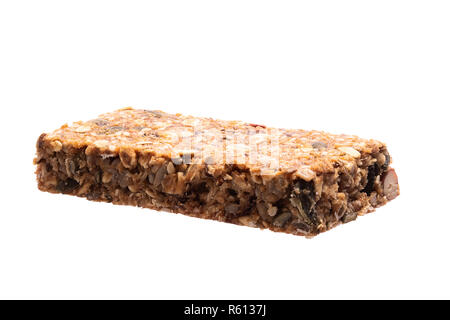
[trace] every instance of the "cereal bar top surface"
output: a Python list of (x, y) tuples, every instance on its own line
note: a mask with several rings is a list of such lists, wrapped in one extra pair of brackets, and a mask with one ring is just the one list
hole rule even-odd
[(355, 163), (365, 155), (385, 151), (385, 145), (379, 141), (362, 139), (352, 135), (338, 135), (317, 131), (309, 131), (298, 129), (279, 129), (238, 121), (228, 121), (177, 114), (170, 114), (160, 111), (125, 108), (110, 113), (106, 113), (93, 120), (76, 122), (69, 126), (65, 125), (46, 136), (46, 141), (59, 141), (64, 146), (74, 148), (94, 147), (106, 155), (116, 154), (125, 149), (141, 154), (150, 153), (156, 156), (185, 159), (188, 154), (192, 162), (198, 161), (211, 165), (242, 164), (253, 170), (284, 171), (299, 172), (300, 176), (310, 181), (318, 171), (330, 171), (337, 164)]

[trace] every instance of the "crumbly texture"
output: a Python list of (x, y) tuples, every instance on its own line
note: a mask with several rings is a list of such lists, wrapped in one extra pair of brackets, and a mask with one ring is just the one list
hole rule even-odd
[(300, 235), (312, 236), (353, 220), (395, 198), (399, 193), (398, 181), (394, 170), (390, 168), (391, 158), (384, 144), (378, 141), (362, 139), (355, 136), (330, 134), (318, 131), (268, 128), (262, 125), (233, 121), (225, 121), (152, 111), (124, 108), (89, 121), (65, 125), (49, 134), (43, 134), (38, 138), (36, 159), (38, 187), (43, 191), (74, 195), (97, 201), (102, 201), (180, 213), (191, 216)]

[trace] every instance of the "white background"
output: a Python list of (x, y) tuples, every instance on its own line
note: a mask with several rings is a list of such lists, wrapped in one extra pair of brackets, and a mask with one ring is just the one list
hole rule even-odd
[[(448, 1), (238, 1), (2, 1), (0, 5), (0, 105), (1, 109), (0, 298), (267, 298), (449, 298), (450, 276), (449, 152), (450, 60), (450, 5)], [(190, 218), (179, 215), (89, 201), (74, 197), (43, 193), (37, 190), (32, 161), (38, 136), (68, 122), (87, 119), (127, 106), (227, 119), (236, 119), (273, 126), (325, 130), (330, 132), (354, 134), (387, 142), (400, 180), (401, 196), (375, 212), (310, 240), (304, 238)]]

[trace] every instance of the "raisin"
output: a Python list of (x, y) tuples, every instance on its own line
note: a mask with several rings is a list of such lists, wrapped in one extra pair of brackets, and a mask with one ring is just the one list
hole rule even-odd
[(227, 188), (227, 192), (230, 196), (235, 197), (237, 196), (237, 194), (236, 190), (235, 190), (231, 188)]
[(57, 191), (61, 192), (62, 193), (69, 193), (71, 192), (79, 186), (78, 182), (75, 180), (71, 178), (67, 178), (69, 179), (59, 181), (56, 187)]
[(368, 169), (367, 183), (365, 187), (362, 192), (364, 192), (368, 195), (370, 195), (374, 190), (374, 185), (376, 177), (377, 176), (380, 174), (380, 169), (378, 165), (376, 164), (369, 166)]

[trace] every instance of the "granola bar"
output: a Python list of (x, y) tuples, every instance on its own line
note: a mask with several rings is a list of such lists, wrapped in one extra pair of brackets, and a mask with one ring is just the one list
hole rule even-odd
[(162, 210), (202, 218), (299, 235), (312, 236), (353, 220), (395, 198), (399, 193), (398, 181), (395, 171), (390, 167), (391, 159), (384, 143), (374, 140), (368, 140), (348, 135), (334, 135), (319, 131), (269, 128), (263, 125), (234, 121), (226, 121), (153, 111), (126, 108), (104, 114), (93, 120), (65, 125), (51, 133), (41, 135), (37, 142), (37, 155), (35, 159), (38, 188), (43, 191), (73, 195), (93, 200)]

